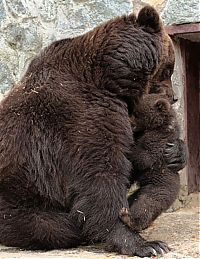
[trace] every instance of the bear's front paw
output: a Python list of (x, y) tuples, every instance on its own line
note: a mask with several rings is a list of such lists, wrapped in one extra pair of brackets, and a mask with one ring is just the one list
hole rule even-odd
[(148, 257), (160, 255), (164, 255), (164, 254), (169, 252), (171, 250), (165, 242), (159, 241), (146, 241), (145, 243), (137, 247), (135, 251), (135, 255), (142, 257)]

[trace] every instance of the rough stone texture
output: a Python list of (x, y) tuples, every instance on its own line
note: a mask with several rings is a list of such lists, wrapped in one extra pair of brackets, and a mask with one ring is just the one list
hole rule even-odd
[[(179, 124), (179, 125), (181, 129), (181, 138), (185, 140), (186, 136), (185, 128), (185, 124), (184, 107), (185, 103), (184, 96), (184, 70), (179, 41), (178, 39), (174, 40), (173, 41), (174, 48), (175, 54), (175, 63), (174, 72), (172, 78), (173, 84), (173, 88), (178, 98), (178, 102), (174, 104), (174, 108), (176, 111)], [(188, 189), (186, 188), (187, 182), (187, 173), (186, 169), (183, 169), (180, 173), (181, 182), (182, 188), (180, 192), (179, 199), (178, 197), (177, 202), (179, 201), (181, 206), (181, 203), (183, 206), (183, 203), (179, 200), (185, 199), (185, 196), (189, 195), (188, 194)]]
[[(199, 208), (194, 208), (190, 209), (186, 209), (171, 213), (165, 213), (155, 222), (153, 226), (142, 234), (149, 240), (162, 240), (168, 243), (172, 249), (172, 251), (164, 256), (165, 259), (191, 259), (200, 258), (199, 235), (200, 234), (199, 229), (200, 228), (199, 221)], [(101, 246), (81, 247), (76, 249), (64, 250), (57, 250), (46, 252), (39, 252), (24, 251), (13, 248), (11, 248), (0, 246), (0, 258), (3, 259), (29, 259), (27, 258), (38, 259), (47, 258), (60, 259), (64, 258), (71, 259), (77, 258), (82, 259), (104, 259), (108, 258), (113, 259), (126, 259), (130, 258), (139, 259), (139, 257), (130, 257), (119, 255), (112, 253), (106, 253)], [(155, 259), (158, 257), (151, 257)]]
[(71, 37), (85, 32), (100, 23), (116, 16), (130, 12), (132, 8), (131, 1), (127, 0), (42, 0), (0, 0), (0, 93), (3, 93), (11, 87), (14, 82), (18, 81), (21, 77), (32, 57), (42, 49), (45, 46), (57, 39)]
[(136, 13), (138, 13), (141, 8), (148, 4), (153, 6), (155, 7), (157, 11), (161, 12), (164, 7), (165, 7), (167, 0), (142, 0), (144, 1), (140, 0), (132, 0), (133, 4), (133, 8)]
[(166, 25), (177, 24), (189, 23), (200, 22), (200, 4), (199, 0), (189, 0), (191, 1), (185, 0), (168, 0), (161, 14), (164, 21)]
[[(172, 77), (173, 85), (174, 90), (178, 98), (178, 102), (174, 105), (175, 108), (178, 112), (178, 117), (180, 125), (181, 125), (182, 133), (184, 133), (183, 130), (184, 124), (184, 115), (183, 117), (184, 111), (184, 70), (183, 66), (182, 61), (181, 51), (179, 42), (178, 40), (173, 42), (175, 53), (175, 63), (174, 72)], [(182, 138), (184, 138), (184, 134), (182, 136)]]

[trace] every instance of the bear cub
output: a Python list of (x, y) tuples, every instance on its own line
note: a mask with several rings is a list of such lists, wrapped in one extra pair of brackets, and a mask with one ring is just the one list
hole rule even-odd
[[(130, 210), (124, 207), (120, 212), (120, 218), (124, 223), (135, 230), (142, 230), (148, 227), (161, 213), (169, 208), (175, 200), (179, 191), (180, 181), (177, 171), (168, 168), (164, 158), (164, 151), (168, 143), (173, 143), (176, 141), (183, 142), (179, 139), (180, 131), (175, 112), (166, 96), (161, 94), (145, 94), (141, 100), (134, 114), (131, 118), (131, 122), (134, 134), (135, 140), (131, 153), (131, 160), (133, 165), (133, 169), (131, 183), (137, 183), (140, 188), (133, 195), (129, 197), (129, 202)], [(146, 216), (141, 217), (136, 214), (140, 211), (137, 207), (137, 203), (139, 207), (142, 204)], [(142, 191), (144, 195), (140, 195)]]
[(135, 140), (135, 144), (132, 148), (132, 160), (136, 171), (140, 170), (153, 169), (154, 166), (159, 167), (163, 166), (163, 152), (166, 147), (167, 143), (172, 143), (177, 140), (180, 136), (180, 132), (178, 123), (176, 118), (176, 114), (168, 99), (166, 99), (165, 95), (159, 94), (148, 94), (143, 96), (134, 114), (131, 118), (131, 122), (134, 134)]

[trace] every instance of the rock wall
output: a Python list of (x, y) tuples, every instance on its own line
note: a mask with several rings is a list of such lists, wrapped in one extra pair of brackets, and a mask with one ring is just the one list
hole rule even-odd
[(132, 9), (131, 1), (127, 0), (0, 0), (0, 83), (0, 96), (13, 85), (12, 84), (20, 79), (28, 64), (34, 55), (40, 51), (40, 49), (47, 45), (54, 40), (74, 36), (85, 32), (100, 23), (113, 17), (127, 13)]
[(191, 23), (200, 22), (200, 4), (199, 0), (168, 0), (165, 5), (161, 13), (162, 17), (165, 22), (166, 25), (177, 24)]

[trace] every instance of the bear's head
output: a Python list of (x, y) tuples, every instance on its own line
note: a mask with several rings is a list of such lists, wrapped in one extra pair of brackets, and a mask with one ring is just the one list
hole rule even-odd
[(155, 30), (159, 32), (161, 36), (161, 54), (158, 66), (157, 66), (153, 75), (150, 80), (148, 89), (148, 93), (153, 93), (162, 94), (166, 96), (170, 102), (172, 104), (176, 102), (177, 98), (172, 87), (171, 77), (173, 73), (174, 68), (175, 58), (173, 46), (172, 42), (170, 38), (164, 29), (164, 28), (161, 21), (153, 10), (152, 7), (144, 7), (140, 12), (138, 16), (139, 25), (146, 24), (146, 29), (150, 32), (155, 33)]
[[(68, 81), (73, 80), (86, 83), (103, 91), (122, 100), (126, 102), (130, 115), (134, 110), (135, 106), (143, 94), (152, 91), (153, 85), (161, 83), (164, 85), (164, 81), (169, 79), (173, 70), (174, 57), (171, 41), (165, 30), (162, 22), (156, 10), (150, 6), (146, 6), (140, 10), (137, 18), (133, 13), (128, 15), (117, 17), (100, 25), (83, 35), (70, 39), (62, 40), (55, 42), (49, 47), (45, 49), (40, 59), (36, 59), (29, 68), (29, 74), (36, 73), (36, 67), (40, 76), (42, 70), (44, 70), (50, 66), (54, 68), (55, 73), (66, 77)], [(170, 67), (169, 75), (164, 75), (169, 72), (163, 72), (168, 64)], [(39, 67), (36, 60), (43, 60)], [(45, 76), (49, 75), (45, 70)], [(171, 89), (168, 86), (167, 90)]]
[(144, 93), (148, 93), (150, 90), (148, 86), (152, 85), (151, 81), (157, 81), (164, 83), (160, 75), (169, 62), (171, 64), (170, 76), (173, 70), (174, 56), (171, 40), (165, 31), (162, 22), (156, 10), (150, 6), (146, 6), (140, 10), (137, 17), (133, 14), (121, 16), (107, 22), (97, 27), (83, 36), (78, 38), (78, 42), (79, 52), (79, 69), (82, 68), (80, 75), (84, 74), (84, 80), (94, 83), (95, 86), (105, 89), (115, 94), (120, 98), (124, 100), (128, 105), (129, 110), (134, 109), (135, 105)]
[(175, 113), (170, 103), (166, 97), (165, 95), (151, 94), (146, 94), (148, 95), (144, 95), (139, 104), (134, 114), (134, 126), (133, 128), (134, 132), (149, 130), (159, 129), (160, 127), (164, 127), (168, 128), (171, 124), (172, 125), (175, 118)]

